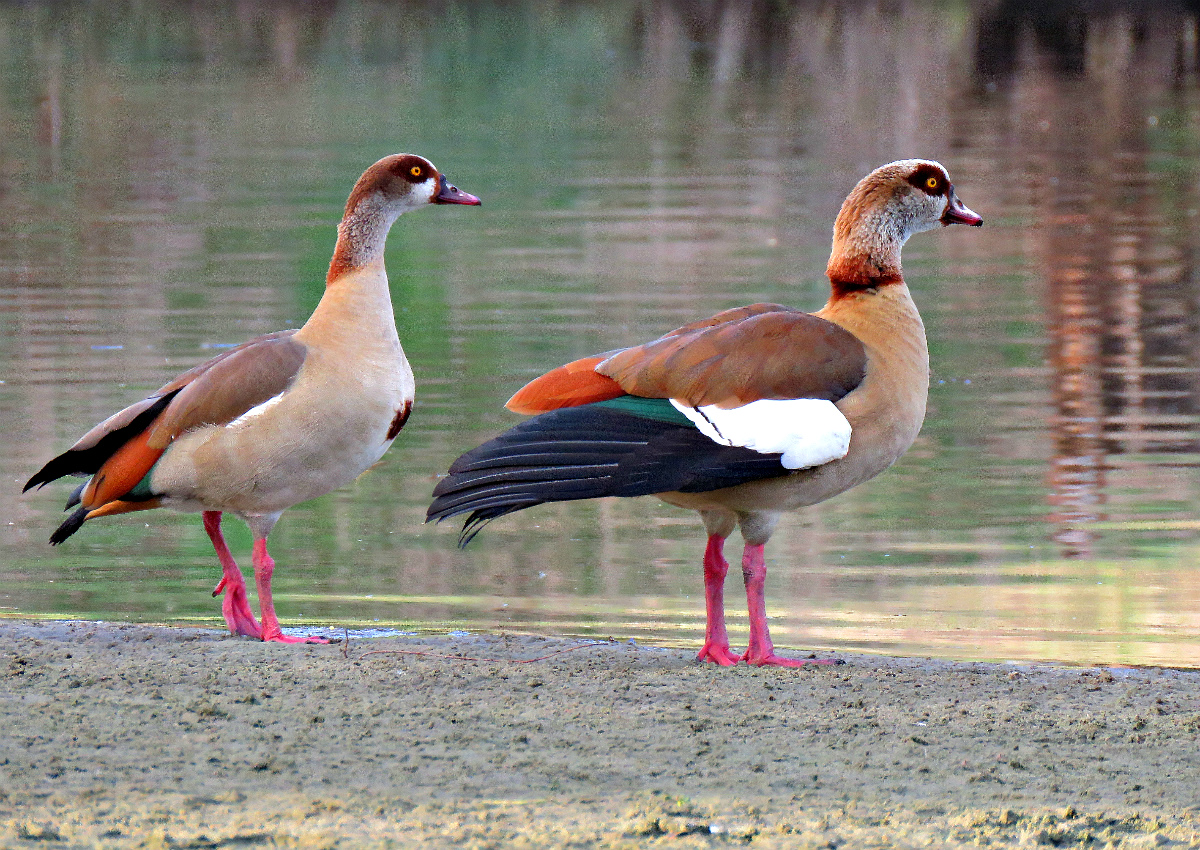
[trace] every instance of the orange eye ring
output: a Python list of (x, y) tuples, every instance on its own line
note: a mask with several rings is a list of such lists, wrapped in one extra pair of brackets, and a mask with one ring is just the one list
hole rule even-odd
[(422, 167), (418, 165), (415, 165), (410, 168), (410, 173), (413, 177), (418, 178), (423, 177), (423, 171)]
[(940, 182), (938, 177), (934, 176), (930, 176), (925, 180), (925, 185), (928, 189), (933, 190), (938, 188)]

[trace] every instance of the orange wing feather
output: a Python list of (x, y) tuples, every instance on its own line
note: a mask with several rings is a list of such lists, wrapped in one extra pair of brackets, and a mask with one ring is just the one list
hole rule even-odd
[(95, 509), (88, 512), (86, 516), (87, 520), (124, 513), (157, 508), (161, 506), (161, 498), (154, 498), (135, 502), (120, 500), (110, 501)]
[(596, 367), (632, 395), (655, 398), (676, 398), (694, 406), (713, 404), (723, 407), (735, 407), (762, 399), (821, 398), (836, 401), (858, 385), (866, 372), (866, 354), (862, 343), (849, 332), (826, 319), (792, 308), (765, 303), (732, 310), (679, 329), (649, 343), (617, 352)]
[(557, 368), (528, 383), (510, 398), (505, 406), (514, 412), (529, 415), (611, 399), (626, 394), (616, 381), (595, 371), (595, 367), (607, 358), (606, 354), (579, 359)]
[[(635, 349), (609, 351), (603, 354), (582, 358), (555, 369), (528, 383), (514, 394), (506, 404), (507, 409), (526, 415), (535, 415), (553, 410), (607, 400), (626, 394), (645, 395), (625, 388), (614, 378), (596, 371), (598, 365)], [(674, 330), (663, 336), (658, 342), (716, 326), (742, 320), (761, 313), (791, 309), (773, 304), (753, 304), (724, 311), (712, 317), (694, 322)]]
[(151, 429), (146, 429), (129, 440), (110, 456), (95, 474), (81, 496), (81, 505), (94, 510), (127, 494), (151, 469), (164, 452), (166, 448), (152, 448), (149, 444)]
[(866, 354), (861, 342), (847, 330), (818, 316), (781, 305), (762, 303), (735, 308), (684, 326), (644, 345), (576, 360), (543, 375), (519, 390), (506, 405), (512, 411), (529, 415), (606, 400), (626, 394), (649, 398), (676, 398), (695, 406), (710, 404), (732, 408), (762, 399), (815, 398), (838, 400), (860, 383), (866, 370)]

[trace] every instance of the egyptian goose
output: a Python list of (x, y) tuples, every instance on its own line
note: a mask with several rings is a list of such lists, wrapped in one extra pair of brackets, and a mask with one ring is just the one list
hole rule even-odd
[[(382, 456), (406, 422), (414, 402), (414, 378), (397, 335), (384, 259), (386, 235), (399, 215), (430, 203), (480, 205), (479, 199), (452, 186), (426, 158), (399, 153), (380, 160), (365, 171), (349, 195), (321, 301), (303, 327), (257, 337), (187, 371), (148, 397), (107, 418), (30, 478), (24, 491), (70, 474), (91, 477), (72, 494), (66, 508), (79, 506), (49, 539), (59, 545), (91, 518), (158, 507), (200, 512), (224, 573), (212, 595), (224, 592), (222, 612), (231, 633), (277, 642), (313, 641), (282, 634), (271, 597), (272, 562), (265, 540), (284, 509), (348, 484)], [(253, 534), (253, 565), (261, 612), (261, 624), (250, 610), (243, 577), (221, 533), (220, 522), (224, 511), (234, 512), (248, 524)]]
[[(782, 512), (823, 501), (869, 479), (890, 466), (913, 442), (924, 419), (929, 371), (925, 329), (901, 274), (901, 248), (911, 234), (950, 224), (982, 225), (982, 218), (959, 202), (945, 168), (933, 161), (903, 160), (878, 168), (853, 187), (836, 220), (828, 269), (832, 293), (824, 308), (813, 314), (774, 304), (753, 304), (684, 326), (646, 344), (578, 360), (547, 373), (519, 390), (506, 405), (516, 413), (540, 414), (461, 456), (438, 484), (426, 519), (437, 520), (470, 512), (459, 539), (463, 547), (491, 519), (541, 503), (607, 496), (656, 495), (667, 503), (699, 511), (709, 536), (704, 563), (707, 628), (699, 658), (720, 664), (800, 666), (812, 662), (776, 656), (766, 621), (764, 547)], [(749, 646), (740, 657), (730, 649), (724, 618), (723, 585), (728, 568), (723, 543), (738, 525), (745, 542), (742, 565), (749, 611)]]

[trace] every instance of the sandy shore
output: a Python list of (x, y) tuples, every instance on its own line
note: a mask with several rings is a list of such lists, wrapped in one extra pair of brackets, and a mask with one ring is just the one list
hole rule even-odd
[(841, 666), (792, 670), (713, 667), (682, 650), (518, 636), (432, 636), (356, 639), (326, 646), (267, 645), (206, 630), (101, 624), (0, 621), (4, 644), (0, 768), (0, 847), (715, 847), (1200, 846), (1200, 672), (979, 664), (845, 654)]

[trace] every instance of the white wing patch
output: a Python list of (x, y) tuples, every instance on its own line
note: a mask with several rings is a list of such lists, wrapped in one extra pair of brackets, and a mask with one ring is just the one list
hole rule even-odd
[(711, 404), (695, 408), (670, 398), (672, 405), (694, 423), (701, 432), (718, 444), (744, 447), (763, 454), (782, 453), (781, 464), (788, 469), (804, 469), (821, 465), (844, 456), (848, 451), (852, 430), (848, 421), (832, 402), (819, 399), (763, 399), (732, 409), (723, 409)]
[(228, 427), (241, 427), (247, 422), (262, 415), (280, 402), (285, 393), (281, 392), (276, 395), (248, 410), (240, 416), (228, 423)]

